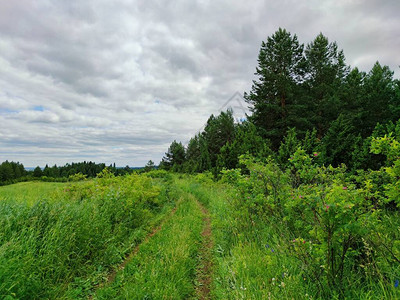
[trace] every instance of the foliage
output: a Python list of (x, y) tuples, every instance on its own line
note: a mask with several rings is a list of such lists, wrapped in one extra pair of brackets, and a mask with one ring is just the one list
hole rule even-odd
[(302, 120), (297, 112), (298, 108), (298, 104), (295, 100), (298, 92), (297, 85), (301, 79), (302, 71), (304, 66), (303, 45), (299, 43), (296, 35), (293, 36), (284, 29), (279, 28), (271, 37), (268, 37), (267, 42), (262, 42), (260, 51), (258, 57), (258, 66), (255, 73), (258, 77), (258, 81), (253, 81), (252, 91), (248, 94), (245, 94), (245, 98), (251, 105), (252, 114), (251, 119), (260, 131), (264, 137), (271, 140), (273, 149), (277, 149), (280, 142), (280, 138), (285, 134), (288, 127), (292, 127), (300, 124)]
[(250, 154), (255, 157), (261, 158), (272, 154), (272, 152), (267, 144), (259, 134), (258, 136), (257, 130), (254, 124), (247, 121), (242, 123), (235, 126), (235, 139), (232, 141), (225, 144), (221, 149), (217, 159), (217, 170), (220, 170), (224, 168), (231, 169), (239, 167), (239, 159), (240, 155), (246, 154)]
[(182, 166), (185, 160), (185, 150), (184, 146), (180, 143), (173, 141), (170, 146), (167, 153), (165, 153), (165, 155), (160, 163), (160, 168), (162, 169), (176, 171), (180, 171), (182, 170)]
[(148, 172), (152, 171), (155, 167), (154, 162), (151, 160), (150, 159), (144, 168), (144, 172)]
[(18, 163), (6, 161), (0, 164), (0, 185), (6, 185), (4, 184), (14, 183), (19, 181), (23, 181), (25, 176), (26, 176), (26, 172), (24, 167), (22, 163), (16, 162)]
[[(124, 255), (142, 239), (150, 227), (154, 226), (157, 217), (173, 195), (168, 179), (160, 179), (156, 180), (146, 176), (132, 175), (121, 177), (115, 177), (110, 170), (104, 169), (95, 180), (69, 184), (49, 195), (43, 195), (34, 201), (16, 200), (10, 198), (0, 200), (0, 294), (2, 298), (7, 296), (21, 299), (66, 298), (79, 298), (88, 293), (90, 288), (100, 280), (112, 267), (121, 262)], [(39, 183), (44, 185), (49, 183)]]
[(78, 174), (71, 175), (68, 177), (68, 181), (76, 182), (78, 181), (82, 181), (87, 179), (87, 175), (83, 175), (82, 173), (76, 173)]
[[(383, 170), (392, 178), (384, 187), (384, 192), (380, 196), (384, 203), (371, 202), (371, 181), (365, 181), (365, 186), (358, 187), (345, 175), (346, 167), (337, 168), (320, 166), (312, 161), (316, 158), (299, 147), (289, 159), (289, 165), (284, 171), (271, 159), (264, 163), (258, 162), (249, 157), (243, 157), (241, 161), (251, 173), (243, 176), (239, 170), (229, 170), (223, 172), (222, 182), (229, 183), (236, 187), (237, 194), (233, 203), (233, 218), (238, 219), (237, 227), (239, 232), (247, 232), (258, 229), (258, 224), (269, 226), (279, 239), (279, 248), (287, 255), (296, 258), (303, 277), (312, 282), (316, 295), (324, 298), (335, 293), (339, 297), (345, 297), (355, 291), (348, 289), (346, 282), (353, 282), (356, 275), (357, 281), (361, 283), (383, 281), (386, 286), (393, 278), (392, 273), (399, 269), (390, 267), (393, 262), (397, 262), (398, 245), (395, 241), (400, 233), (394, 225), (385, 229), (381, 226), (381, 219), (394, 220), (385, 209), (385, 203), (399, 200), (399, 194), (397, 162)], [(372, 151), (378, 152), (383, 151), (390, 157), (398, 157), (397, 143), (393, 139), (385, 137), (373, 141)], [(374, 273), (380, 276), (374, 277)]]
[(186, 150), (187, 157), (182, 167), (175, 167), (176, 170), (190, 173), (212, 171), (216, 178), (221, 170), (239, 167), (239, 156), (248, 153), (256, 157), (276, 156), (281, 167), (287, 167), (289, 156), (301, 146), (308, 154), (318, 153), (317, 164), (338, 167), (344, 162), (353, 174), (362, 169), (379, 169), (384, 161), (383, 155), (370, 155), (371, 136), (381, 135), (385, 128), (400, 118), (400, 81), (393, 78), (393, 71), (377, 62), (369, 72), (364, 72), (348, 67), (343, 51), (339, 49), (336, 42), (332, 42), (321, 33), (305, 46), (299, 42), (297, 36), (280, 27), (276, 32), (261, 43), (255, 75), (251, 91), (243, 94), (252, 113), (246, 122), (234, 124), (231, 111), (223, 112), (218, 116), (211, 115), (204, 130), (190, 140)]

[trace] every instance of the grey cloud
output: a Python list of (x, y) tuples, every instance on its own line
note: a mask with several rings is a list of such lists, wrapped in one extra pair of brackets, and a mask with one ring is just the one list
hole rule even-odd
[[(103, 0), (77, 1), (2, 1), (0, 5), (0, 84), (0, 159), (18, 160), (29, 166), (47, 163), (58, 164), (85, 159), (122, 165), (144, 165), (147, 160), (159, 161), (173, 139), (186, 141), (204, 124), (211, 113), (217, 114), (219, 109), (237, 90), (240, 94), (251, 89), (260, 43), (281, 26), (296, 34), (301, 42), (308, 43), (321, 31), (344, 50), (349, 64), (368, 71), (376, 60), (389, 65), (398, 74), (400, 37), (398, 12), (400, 7), (397, 0), (380, 1), (374, 0), (297, 1), (293, 0), (271, 1), (256, 0), (250, 3), (224, 0), (172, 1), (107, 1)], [(45, 111), (33, 111), (34, 106), (45, 106)]]

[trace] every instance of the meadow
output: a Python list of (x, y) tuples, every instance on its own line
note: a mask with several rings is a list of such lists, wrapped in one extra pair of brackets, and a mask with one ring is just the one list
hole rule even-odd
[(1, 190), (0, 213), (0, 298), (17, 299), (68, 299), (85, 298), (90, 290), (104, 279), (110, 271), (122, 261), (127, 253), (138, 244), (172, 207), (174, 198), (166, 179), (134, 175), (123, 177), (116, 177), (106, 170), (94, 180), (75, 184), (31, 183), (5, 187)]
[(29, 181), (27, 182), (23, 182), (11, 185), (0, 186), (0, 200), (12, 200), (18, 202), (25, 202), (32, 205), (39, 200), (44, 199), (52, 199), (54, 194), (60, 189), (64, 188), (66, 184), (62, 183), (52, 182), (45, 183), (47, 182), (33, 181)]
[(179, 174), (160, 171), (116, 177), (106, 170), (99, 174), (96, 179), (67, 184), (37, 183), (11, 185), (0, 189), (0, 298), (10, 299), (395, 299), (400, 297), (399, 285), (400, 271), (399, 263), (400, 217), (396, 209), (384, 202), (372, 208), (367, 197), (373, 188), (354, 185), (354, 178), (346, 177), (343, 169), (319, 167), (312, 163), (312, 159), (300, 151), (293, 156), (292, 163), (297, 169), (284, 172), (273, 161), (261, 162), (249, 157), (242, 157), (241, 162), (247, 171), (226, 169), (218, 182), (208, 173), (195, 175)]

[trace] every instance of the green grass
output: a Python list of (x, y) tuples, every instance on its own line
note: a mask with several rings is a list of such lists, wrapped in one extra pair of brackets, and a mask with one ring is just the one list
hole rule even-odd
[(0, 186), (0, 201), (8, 199), (9, 200), (20, 201), (29, 203), (31, 205), (37, 201), (47, 199), (51, 199), (56, 192), (68, 185), (66, 183), (46, 182), (40, 182), (36, 181), (34, 182), (23, 182), (15, 184), (4, 186)]
[[(315, 282), (308, 280), (300, 261), (288, 252), (287, 242), (282, 234), (285, 225), (281, 221), (254, 215), (250, 216), (240, 209), (241, 200), (233, 186), (211, 182), (204, 174), (195, 177), (166, 175), (134, 175), (120, 178), (106, 177), (75, 185), (36, 182), (0, 187), (0, 298), (37, 299), (85, 299), (92, 293), (95, 299), (197, 299), (196, 289), (199, 283), (199, 271), (204, 259), (212, 259), (212, 270), (205, 276), (212, 276), (211, 299), (340, 299), (339, 295), (329, 290), (328, 286), (323, 287), (323, 294), (319, 292)], [(399, 266), (394, 264), (387, 273), (392, 272), (389, 279), (378, 273), (369, 276), (370, 282), (364, 280), (359, 271), (354, 271), (345, 283), (346, 289), (340, 297), (346, 299), (398, 299), (399, 291), (390, 280), (397, 278)], [(199, 202), (208, 208), (211, 218), (213, 247), (211, 257), (203, 258), (201, 253), (204, 218)], [(122, 271), (118, 272), (113, 282), (105, 283), (109, 274), (121, 264), (125, 255), (131, 252), (159, 224), (163, 224), (160, 231), (139, 246), (139, 250)], [(398, 229), (400, 224), (397, 213), (380, 221), (384, 228)], [(177, 210), (174, 215), (169, 215), (178, 198)], [(393, 246), (394, 254), (398, 254), (398, 241)], [(102, 284), (100, 289), (95, 290), (96, 284)]]
[[(237, 207), (235, 202), (236, 192), (232, 186), (225, 186), (221, 184), (206, 184), (193, 181), (189, 188), (190, 192), (207, 204), (212, 217), (212, 227), (215, 243), (214, 252), (214, 267), (212, 293), (212, 299), (341, 299), (397, 299), (399, 291), (394, 287), (393, 283), (389, 286), (381, 281), (371, 278), (371, 282), (363, 282), (355, 271), (351, 281), (346, 282), (347, 289), (342, 297), (325, 286), (323, 295), (318, 295), (317, 283), (307, 280), (300, 261), (287, 252), (286, 241), (280, 236), (280, 228), (284, 228), (284, 224), (259, 218), (247, 219)], [(394, 271), (396, 266), (392, 266)]]
[(52, 184), (34, 183), (33, 186), (43, 188), (43, 197), (36, 199), (29, 192), (31, 185), (8, 186), (11, 192), (18, 196), (18, 188), (22, 188), (21, 194), (28, 195), (23, 202), (16, 197), (8, 197), (0, 201), (0, 298), (35, 299), (75, 299), (86, 298), (91, 289), (105, 277), (110, 270), (121, 262), (125, 254), (137, 245), (148, 233), (172, 208), (172, 199), (174, 199), (174, 190), (171, 184), (143, 176), (132, 175), (124, 177), (106, 177), (55, 191), (55, 198), (51, 198), (46, 192), (50, 192)]
[(219, 184), (211, 184), (197, 183), (193, 181), (188, 190), (208, 205), (212, 218), (212, 229), (215, 242), (213, 251), (214, 257), (214, 271), (212, 275), (213, 281), (211, 293), (213, 299), (311, 299), (307, 291), (308, 283), (304, 281), (297, 263), (293, 257), (289, 257), (283, 254), (279, 246), (279, 239), (271, 228), (265, 224), (247, 224), (243, 227), (237, 211), (232, 200), (235, 196), (232, 187)]
[(95, 299), (188, 299), (195, 296), (194, 283), (198, 258), (197, 257), (201, 240), (201, 232), (203, 228), (202, 214), (198, 204), (193, 196), (189, 195), (184, 195), (179, 204), (175, 215), (164, 224), (161, 230), (146, 243), (140, 246), (140, 250), (133, 258), (123, 271), (117, 274), (116, 280), (110, 285), (98, 290)]

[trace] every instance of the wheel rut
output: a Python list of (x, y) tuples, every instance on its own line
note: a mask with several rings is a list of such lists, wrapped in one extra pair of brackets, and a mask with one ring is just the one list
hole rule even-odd
[(162, 220), (161, 224), (156, 227), (145, 237), (143, 241), (136, 245), (134, 249), (128, 254), (126, 256), (122, 263), (116, 268), (108, 274), (107, 279), (103, 282), (94, 287), (94, 293), (87, 298), (90, 300), (92, 300), (97, 290), (111, 283), (115, 280), (116, 277), (118, 272), (122, 271), (126, 266), (135, 256), (139, 251), (141, 246), (146, 243), (156, 234), (161, 230), (163, 226), (169, 219), (173, 217), (177, 209), (179, 202), (176, 205), (166, 217)]
[(199, 255), (200, 257), (200, 261), (199, 266), (197, 272), (196, 282), (197, 286), (196, 289), (197, 298), (203, 300), (207, 299), (211, 299), (211, 295), (212, 273), (213, 269), (212, 254), (213, 245), (212, 232), (211, 219), (210, 214), (206, 207), (198, 201), (199, 206), (202, 211), (203, 215), (204, 228), (201, 234), (202, 236), (202, 242), (200, 251)]

